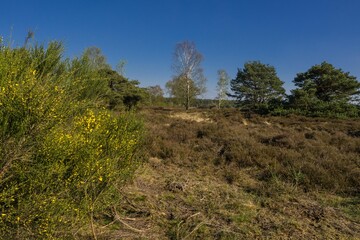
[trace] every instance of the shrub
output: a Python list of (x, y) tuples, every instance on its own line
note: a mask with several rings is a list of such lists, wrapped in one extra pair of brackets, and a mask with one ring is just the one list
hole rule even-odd
[(0, 50), (0, 156), (2, 160), (0, 164), (0, 239), (35, 239), (44, 238), (49, 239), (70, 237), (77, 232), (87, 232), (86, 223), (94, 227), (95, 215), (117, 202), (118, 189), (132, 174), (139, 162), (138, 151), (142, 134), (142, 124), (131, 113), (117, 115), (105, 109), (102, 104), (105, 86), (83, 59), (61, 61), (62, 47), (60, 43), (50, 43), (48, 47), (12, 48), (2, 46)]

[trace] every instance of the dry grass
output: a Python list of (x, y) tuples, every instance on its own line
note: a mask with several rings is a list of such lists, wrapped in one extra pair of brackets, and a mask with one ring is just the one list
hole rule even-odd
[(299, 117), (280, 118), (276, 117), (242, 116), (237, 110), (210, 111), (206, 112), (193, 110), (188, 112), (157, 110), (142, 111), (148, 128), (147, 151), (150, 160), (140, 168), (132, 184), (128, 185), (123, 189), (123, 201), (116, 210), (120, 220), (113, 224), (111, 230), (103, 233), (103, 238), (147, 239), (360, 239), (360, 209), (359, 205), (360, 173), (360, 140), (358, 132), (360, 125), (359, 121), (344, 120), (314, 119)]
[(212, 122), (210, 118), (204, 116), (204, 114), (196, 112), (188, 113), (190, 112), (180, 112), (173, 114), (169, 115), (170, 117), (185, 120), (198, 122)]

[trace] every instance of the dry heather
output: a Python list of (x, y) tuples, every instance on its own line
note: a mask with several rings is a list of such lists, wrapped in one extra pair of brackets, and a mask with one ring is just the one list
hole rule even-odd
[(111, 231), (103, 231), (103, 238), (145, 239), (360, 239), (360, 157), (360, 122), (355, 120), (312, 119), (300, 117), (275, 117), (243, 116), (236, 110), (211, 111), (203, 112), (194, 110), (188, 113), (180, 111), (152, 110), (143, 110), (143, 115), (148, 129), (147, 150), (149, 161), (140, 168), (133, 182), (122, 189), (123, 195), (121, 203), (116, 211), (118, 221), (112, 222)]

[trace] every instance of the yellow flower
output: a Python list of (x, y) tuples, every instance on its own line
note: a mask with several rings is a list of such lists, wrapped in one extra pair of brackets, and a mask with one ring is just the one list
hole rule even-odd
[(36, 70), (33, 70), (32, 73), (34, 76), (36, 74)]
[(103, 179), (101, 175), (99, 178), (98, 178), (101, 183)]

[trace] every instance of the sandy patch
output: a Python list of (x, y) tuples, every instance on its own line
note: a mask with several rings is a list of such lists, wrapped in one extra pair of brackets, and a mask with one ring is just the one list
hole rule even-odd
[(176, 113), (169, 116), (172, 118), (177, 118), (179, 119), (192, 121), (199, 122), (211, 122), (213, 121), (209, 118), (204, 117), (201, 113)]

